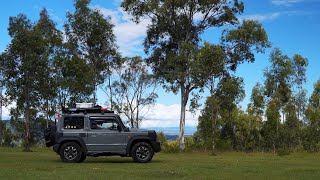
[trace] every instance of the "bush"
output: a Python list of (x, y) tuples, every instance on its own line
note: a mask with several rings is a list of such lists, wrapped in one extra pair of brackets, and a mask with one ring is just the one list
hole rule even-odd
[(290, 149), (278, 149), (277, 151), (277, 155), (282, 156), (290, 155), (292, 152), (292, 150)]
[(216, 148), (220, 150), (232, 150), (232, 144), (231, 140), (227, 139), (226, 140), (224, 139), (220, 139), (216, 141)]
[(157, 138), (160, 143), (162, 149), (164, 149), (165, 145), (166, 143), (167, 145), (167, 141), (168, 141), (164, 133), (163, 132), (159, 132), (158, 134), (157, 132)]
[(179, 144), (179, 140), (177, 139), (173, 141), (168, 141), (166, 142), (168, 143), (164, 144), (164, 147), (163, 151), (169, 153), (176, 153), (180, 151)]

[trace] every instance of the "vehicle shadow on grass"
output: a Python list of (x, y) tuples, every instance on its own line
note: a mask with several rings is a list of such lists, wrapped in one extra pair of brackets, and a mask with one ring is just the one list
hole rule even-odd
[[(144, 164), (142, 163), (137, 163), (130, 159), (88, 159), (83, 162), (80, 164), (84, 163), (82, 164), (97, 164), (101, 163), (108, 164), (114, 164), (112, 163), (117, 164)], [(151, 163), (161, 163), (164, 161), (156, 159), (158, 160), (151, 160), (150, 164)], [(55, 159), (57, 160), (53, 160), (53, 162), (58, 163), (64, 163), (59, 159)]]

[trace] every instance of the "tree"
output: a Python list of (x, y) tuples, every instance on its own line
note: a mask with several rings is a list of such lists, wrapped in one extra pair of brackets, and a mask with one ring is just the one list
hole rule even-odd
[(240, 102), (244, 97), (243, 83), (243, 79), (241, 78), (226, 76), (220, 81), (214, 94), (207, 98), (206, 106), (202, 114), (199, 118), (198, 133), (199, 131), (200, 136), (204, 141), (207, 146), (210, 145), (212, 153), (215, 154), (216, 146), (215, 142), (217, 138), (216, 133), (217, 135), (217, 123), (219, 119), (224, 119), (224, 124), (218, 124), (222, 126), (227, 124), (232, 126), (233, 121), (233, 117), (232, 115), (233, 111), (237, 108), (236, 104)]
[(113, 109), (120, 113), (122, 113), (128, 118), (131, 128), (139, 128), (139, 124), (142, 120), (146, 113), (142, 114), (142, 110), (148, 111), (150, 107), (154, 104), (158, 96), (155, 92), (155, 90), (157, 83), (152, 74), (149, 73), (147, 65), (141, 57), (133, 57), (131, 58), (124, 58), (124, 63), (121, 64), (121, 67), (118, 67), (118, 78), (112, 83), (111, 87), (113, 96), (112, 101), (112, 105)]
[(11, 102), (15, 101), (16, 103), (17, 112), (24, 117), (25, 125), (24, 151), (30, 151), (30, 144), (31, 136), (30, 129), (31, 113), (32, 109), (37, 109), (40, 105), (43, 81), (46, 76), (45, 68), (47, 64), (46, 47), (46, 41), (43, 39), (41, 31), (33, 25), (25, 15), (21, 14), (15, 17), (10, 17), (9, 22), (9, 34), (12, 39), (8, 47), (3, 54), (4, 74), (4, 84), (6, 88), (6, 96), (8, 101)]
[(45, 66), (42, 67), (43, 71), (45, 71), (41, 83), (42, 84), (41, 93), (42, 102), (41, 103), (41, 110), (46, 113), (47, 123), (47, 128), (50, 119), (55, 115), (56, 110), (58, 106), (57, 97), (58, 86), (56, 69), (55, 65), (56, 65), (55, 61), (58, 55), (62, 48), (62, 32), (56, 29), (56, 25), (50, 18), (47, 11), (44, 7), (40, 13), (40, 18), (35, 27), (37, 29), (41, 32), (43, 40), (45, 41), (45, 45), (46, 49), (43, 58), (45, 58)]
[(304, 148), (310, 151), (318, 151), (320, 150), (319, 145), (320, 131), (319, 133), (320, 123), (320, 80), (318, 80), (314, 85), (314, 89), (309, 99), (309, 103), (305, 112), (306, 117), (308, 121), (308, 126), (304, 139)]
[(1, 119), (0, 121), (0, 147), (2, 144), (3, 138), (2, 138), (4, 133), (5, 127), (5, 125), (3, 121)]
[(86, 60), (73, 53), (68, 47), (68, 43), (65, 43), (62, 50), (59, 53), (58, 57), (56, 58), (54, 66), (55, 66), (56, 80), (57, 84), (58, 102), (59, 104), (65, 106), (63, 107), (70, 106), (74, 106), (76, 102), (85, 102), (91, 100), (90, 96), (94, 92), (94, 87), (92, 83), (93, 75), (91, 72), (91, 68), (87, 65)]
[(90, 0), (75, 0), (75, 12), (72, 14), (67, 12), (67, 17), (68, 21), (64, 26), (67, 39), (69, 46), (78, 57), (84, 59), (88, 64), (90, 68), (90, 71), (93, 75), (91, 82), (92, 85), (95, 89), (93, 95), (94, 104), (96, 101), (96, 86), (104, 82), (104, 78), (109, 66), (117, 55), (117, 48), (115, 44), (115, 37), (113, 33), (113, 26), (110, 21), (111, 18), (105, 19), (100, 11), (96, 9), (89, 8)]
[(251, 102), (248, 105), (248, 110), (249, 114), (255, 115), (260, 117), (262, 121), (262, 115), (264, 114), (265, 102), (264, 91), (264, 87), (259, 83), (258, 83), (253, 87), (250, 99)]
[[(201, 40), (200, 35), (207, 29), (213, 27), (220, 27), (226, 25), (234, 25), (239, 22), (235, 15), (243, 12), (244, 6), (242, 2), (221, 0), (199, 1), (194, 1), (190, 0), (184, 1), (173, 1), (175, 0), (160, 1), (146, 0), (148, 1), (136, 0), (126, 0), (121, 4), (125, 11), (132, 15), (135, 22), (139, 22), (146, 17), (151, 19), (151, 24), (148, 26), (147, 35), (144, 42), (145, 52), (150, 55), (148, 61), (154, 72), (167, 90), (172, 91), (176, 94), (180, 90), (181, 98), (180, 127), (180, 133), (179, 137), (180, 143), (180, 149), (184, 149), (184, 134), (186, 105), (192, 92), (197, 89), (202, 88), (207, 82), (210, 77), (216, 76), (224, 70), (225, 62), (228, 61), (233, 64), (237, 64), (245, 61), (248, 56), (247, 50), (250, 50), (252, 44), (257, 44), (262, 49), (267, 43), (266, 35), (264, 31), (256, 36), (250, 32), (256, 32), (257, 28), (247, 33), (247, 31), (240, 36), (236, 37), (228, 31), (226, 31), (226, 36), (224, 45), (211, 45), (205, 42), (203, 46), (198, 46)], [(228, 46), (234, 42), (235, 46)], [(242, 37), (249, 37), (249, 40)], [(254, 22), (250, 24), (258, 24)], [(231, 66), (236, 68), (236, 65)]]
[(6, 146), (8, 147), (13, 145), (13, 141), (15, 140), (15, 137), (11, 130), (9, 129), (3, 121), (0, 121), (0, 146)]
[[(300, 55), (295, 55), (291, 58), (281, 52), (281, 50), (276, 48), (272, 52), (270, 56), (271, 67), (266, 70), (265, 73), (266, 80), (265, 81), (265, 92), (267, 104), (267, 108), (266, 113), (267, 120), (263, 131), (268, 148), (272, 145), (274, 152), (277, 147), (290, 146), (293, 144), (297, 145), (297, 142), (290, 141), (291, 145), (285, 143), (289, 142), (284, 139), (299, 139), (299, 119), (297, 113), (297, 108), (294, 102), (294, 98), (295, 86), (299, 91), (301, 86), (305, 81), (305, 71), (308, 61)], [(280, 130), (282, 131), (280, 139), (279, 132)], [(281, 121), (282, 123), (287, 122), (283, 125), (281, 125)], [(293, 133), (289, 131), (296, 131)], [(282, 120), (279, 118), (282, 117)]]

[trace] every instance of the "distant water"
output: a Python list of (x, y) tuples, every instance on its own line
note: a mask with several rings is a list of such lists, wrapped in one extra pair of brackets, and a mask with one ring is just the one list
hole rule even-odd
[[(147, 128), (142, 128), (144, 129), (155, 130), (157, 132), (162, 132), (167, 135), (174, 136), (178, 136), (180, 131), (179, 127), (149, 127)], [(197, 128), (192, 126), (187, 126), (189, 127), (185, 127), (185, 135), (187, 135), (191, 136), (196, 132)]]

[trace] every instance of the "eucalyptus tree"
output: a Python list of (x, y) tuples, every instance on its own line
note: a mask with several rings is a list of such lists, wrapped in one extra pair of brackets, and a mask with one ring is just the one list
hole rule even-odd
[(197, 130), (201, 138), (204, 142), (207, 148), (211, 148), (210, 149), (214, 155), (215, 154), (216, 148), (216, 141), (218, 137), (218, 129), (217, 124), (221, 127), (225, 127), (233, 123), (233, 116), (232, 116), (237, 108), (237, 104), (244, 98), (245, 93), (243, 87), (243, 79), (237, 77), (227, 76), (223, 78), (218, 84), (216, 90), (212, 95), (207, 98), (205, 107), (202, 114), (199, 118), (199, 122)]
[(306, 110), (305, 113), (308, 123), (307, 131), (305, 135), (304, 142), (304, 148), (310, 151), (319, 151), (319, 142), (320, 135), (319, 131), (320, 125), (320, 80), (318, 80), (314, 85), (314, 89), (309, 100), (309, 102)]
[(82, 58), (87, 63), (90, 68), (90, 71), (93, 75), (91, 83), (94, 88), (93, 97), (94, 103), (96, 100), (96, 86), (104, 82), (105, 75), (108, 73), (108, 68), (117, 56), (117, 47), (115, 44), (115, 37), (113, 33), (113, 28), (114, 26), (111, 22), (110, 18), (104, 18), (101, 12), (97, 9), (93, 9), (89, 7), (90, 0), (75, 0), (75, 11), (73, 14), (68, 12), (67, 15), (67, 21), (64, 26), (65, 28), (66, 39), (69, 44), (69, 48), (71, 48), (78, 58)]
[(46, 49), (44, 55), (43, 55), (45, 66), (41, 67), (44, 72), (44, 75), (41, 80), (42, 87), (41, 90), (42, 105), (42, 109), (47, 116), (47, 127), (48, 125), (48, 120), (52, 118), (55, 114), (58, 105), (57, 100), (58, 85), (57, 78), (57, 74), (55, 65), (56, 65), (55, 61), (62, 48), (63, 41), (62, 32), (56, 28), (56, 23), (51, 20), (49, 16), (48, 12), (44, 7), (40, 13), (40, 18), (34, 27), (41, 32), (45, 45)]
[(262, 117), (264, 114), (266, 100), (265, 99), (264, 92), (265, 90), (262, 84), (258, 83), (253, 87), (251, 94), (250, 101), (250, 102), (248, 105), (248, 113), (254, 115), (258, 116), (261, 120), (262, 122)]
[(8, 29), (11, 41), (4, 53), (3, 52), (2, 59), (4, 67), (3, 73), (4, 75), (4, 84), (6, 88), (5, 94), (7, 98), (8, 102), (16, 102), (16, 109), (18, 114), (24, 118), (24, 126), (25, 132), (23, 145), (25, 151), (30, 151), (31, 134), (30, 125), (30, 121), (32, 120), (31, 113), (33, 109), (39, 108), (41, 101), (41, 97), (43, 85), (43, 77), (46, 77), (47, 73), (44, 67), (47, 67), (47, 55), (46, 57), (47, 49), (46, 42), (42, 35), (41, 29), (35, 27), (25, 15), (20, 14), (15, 17), (9, 17), (9, 27)]
[(250, 52), (252, 45), (257, 45), (257, 50), (262, 50), (268, 44), (266, 33), (257, 23), (250, 21), (245, 21), (244, 26), (250, 28), (254, 28), (244, 32), (240, 27), (239, 31), (225, 31), (223, 41), (223, 45), (212, 45), (208, 43), (201, 44), (201, 34), (209, 28), (216, 27), (222, 27), (226, 25), (235, 25), (239, 23), (236, 15), (242, 13), (244, 9), (244, 4), (236, 0), (231, 1), (227, 0), (209, 0), (205, 1), (183, 0), (125, 0), (122, 4), (123, 9), (133, 16), (133, 21), (139, 23), (142, 19), (149, 18), (152, 23), (148, 25), (147, 34), (144, 43), (145, 51), (149, 56), (148, 61), (154, 72), (167, 90), (177, 93), (180, 91), (181, 97), (180, 128), (180, 148), (184, 150), (184, 134), (186, 106), (192, 92), (203, 87), (212, 76), (219, 76), (224, 70), (225, 64), (229, 63), (231, 69), (235, 70), (238, 64), (246, 60), (254, 61), (253, 54)]
[(150, 73), (147, 65), (144, 60), (140, 57), (133, 57), (131, 58), (123, 58), (123, 61), (117, 69), (116, 73), (118, 77), (115, 78), (111, 86), (113, 98), (112, 99), (112, 108), (118, 112), (125, 115), (128, 118), (131, 128), (139, 128), (140, 121), (142, 121), (149, 110), (154, 104), (158, 96), (156, 92), (157, 82), (154, 78), (153, 74)]
[[(300, 55), (295, 55), (291, 58), (281, 52), (281, 50), (276, 48), (271, 52), (270, 58), (271, 66), (267, 68), (264, 75), (266, 79), (264, 84), (265, 88), (266, 101), (267, 105), (266, 116), (267, 120), (265, 128), (264, 133), (268, 142), (268, 147), (272, 146), (275, 151), (278, 142), (278, 144), (285, 138), (279, 138), (279, 134), (281, 123), (286, 121), (285, 125), (287, 125), (291, 132), (294, 131), (299, 131), (299, 121), (298, 116), (296, 113), (296, 108), (294, 104), (294, 97), (295, 87), (299, 87), (306, 81), (305, 72), (308, 60)], [(286, 135), (290, 135), (290, 133), (282, 133)]]

